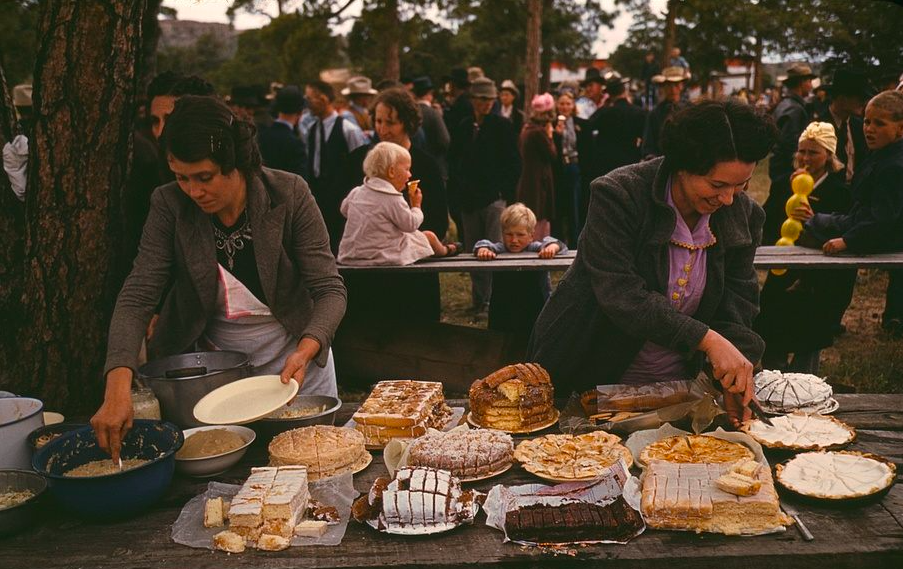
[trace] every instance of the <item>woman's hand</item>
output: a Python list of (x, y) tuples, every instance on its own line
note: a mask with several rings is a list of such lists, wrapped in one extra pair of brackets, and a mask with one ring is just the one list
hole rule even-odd
[(827, 254), (832, 254), (841, 252), (846, 250), (847, 246), (843, 238), (834, 238), (824, 243), (823, 247), (823, 251)]
[(490, 249), (486, 247), (481, 247), (475, 252), (475, 256), (480, 260), (491, 260), (496, 258), (496, 253)]
[(118, 367), (110, 371), (107, 376), (105, 395), (103, 404), (90, 421), (100, 447), (111, 455), (113, 462), (119, 461), (122, 440), (132, 426), (134, 416), (131, 395), (132, 370), (126, 367)]
[(815, 215), (813, 211), (808, 203), (803, 203), (794, 209), (791, 217), (796, 220), (804, 223), (810, 219)]
[(709, 330), (704, 337), (698, 348), (706, 354), (712, 366), (715, 379), (719, 381), (723, 387), (725, 406), (729, 414), (734, 421), (743, 420), (748, 411), (743, 411), (754, 395), (753, 365), (732, 343), (713, 330)]
[(299, 387), (303, 385), (306, 369), (310, 361), (314, 359), (321, 349), (320, 343), (312, 338), (306, 337), (301, 339), (296, 350), (287, 358), (283, 369), (280, 374), (280, 379), (283, 384), (287, 384), (292, 378), (298, 383)]
[(417, 207), (417, 208), (421, 207), (423, 197), (422, 196), (422, 192), (418, 187), (415, 191), (411, 192), (409, 190), (409, 195), (410, 203), (411, 207)]
[(551, 243), (540, 250), (539, 257), (545, 259), (550, 259), (554, 257), (560, 250), (560, 245), (557, 243)]

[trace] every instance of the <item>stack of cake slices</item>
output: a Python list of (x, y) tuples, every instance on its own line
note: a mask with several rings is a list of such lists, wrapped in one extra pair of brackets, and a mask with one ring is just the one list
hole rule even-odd
[(377, 383), (371, 393), (352, 418), (356, 429), (363, 434), (367, 446), (383, 446), (394, 438), (414, 438), (424, 435), (428, 428), (442, 429), (451, 417), (452, 411), (446, 404), (441, 383), (437, 382), (402, 380), (390, 380)]
[(354, 471), (370, 462), (371, 457), (364, 444), (364, 438), (360, 433), (352, 429), (323, 425), (317, 425), (286, 431), (276, 436), (270, 443), (268, 448), (271, 466), (302, 465), (306, 467), (310, 480), (318, 480)]
[(470, 405), (473, 421), (481, 427), (496, 429), (508, 432), (524, 432), (547, 426), (556, 419), (553, 397), (553, 388), (548, 372), (537, 364), (531, 363), (509, 365), (473, 383), (469, 391)]

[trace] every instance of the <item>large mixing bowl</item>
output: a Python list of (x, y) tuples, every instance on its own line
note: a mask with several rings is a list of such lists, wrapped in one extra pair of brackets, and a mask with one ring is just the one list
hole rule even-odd
[(77, 477), (65, 476), (65, 472), (93, 461), (109, 459), (109, 455), (98, 446), (94, 431), (89, 427), (78, 429), (51, 441), (36, 453), (33, 460), (34, 469), (47, 478), (50, 494), (65, 508), (84, 517), (103, 519), (123, 518), (142, 511), (157, 502), (169, 487), (175, 468), (175, 453), (184, 443), (182, 431), (171, 423), (146, 420), (137, 420), (122, 442), (121, 459), (140, 459), (150, 461), (131, 469), (104, 476)]
[(194, 406), (204, 396), (216, 389), (234, 381), (253, 375), (253, 369), (247, 354), (231, 351), (214, 351), (183, 354), (163, 358), (149, 362), (138, 369), (139, 376), (151, 388), (161, 404), (161, 413), (164, 420), (170, 421), (183, 428), (203, 426), (193, 415)]
[[(321, 395), (298, 395), (292, 401), (290, 406), (283, 406), (270, 415), (256, 421), (249, 425), (262, 438), (268, 440), (285, 431), (313, 425), (334, 425), (336, 413), (341, 407), (342, 401), (336, 397)], [(314, 414), (290, 418), (278, 418), (280, 414), (292, 409), (306, 408), (307, 407), (316, 407), (321, 410)]]
[(47, 488), (47, 483), (41, 476), (30, 470), (0, 469), (0, 492), (13, 492), (30, 491), (33, 495), (23, 502), (11, 507), (0, 509), (0, 536), (9, 535), (24, 530), (36, 520), (39, 514), (38, 506), (41, 496)]

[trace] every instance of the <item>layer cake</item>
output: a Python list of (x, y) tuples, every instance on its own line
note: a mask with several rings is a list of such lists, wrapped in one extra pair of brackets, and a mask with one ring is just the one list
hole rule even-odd
[(442, 384), (438, 382), (403, 380), (378, 381), (368, 397), (352, 417), (357, 430), (363, 434), (367, 445), (376, 446), (384, 446), (393, 438), (414, 438), (424, 435), (428, 428), (442, 429), (451, 417), (452, 412), (445, 402)]
[(447, 470), (453, 475), (465, 479), (481, 477), (498, 472), (509, 466), (513, 460), (514, 445), (511, 436), (503, 432), (487, 429), (470, 429), (462, 432), (457, 430), (451, 433), (433, 431), (415, 440), (409, 448), (408, 461), (409, 466), (423, 466)]
[(317, 425), (290, 430), (279, 434), (269, 443), (270, 466), (301, 465), (306, 466), (309, 480), (317, 480), (353, 471), (371, 459), (364, 445), (364, 437), (360, 432), (347, 428), (324, 425)]
[(801, 410), (813, 412), (824, 412), (836, 408), (836, 402), (833, 398), (833, 389), (825, 380), (815, 375), (800, 373), (785, 373), (775, 370), (762, 370), (754, 378), (756, 397), (766, 411), (778, 414), (787, 413), (797, 410)]
[(556, 414), (553, 399), (553, 388), (548, 372), (536, 363), (521, 363), (507, 366), (473, 383), (469, 391), (471, 417), (479, 426), (510, 432), (520, 432), (532, 430), (549, 424), (555, 420)]

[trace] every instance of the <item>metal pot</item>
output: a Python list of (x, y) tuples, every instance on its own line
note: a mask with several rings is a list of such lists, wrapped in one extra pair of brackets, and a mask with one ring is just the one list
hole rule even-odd
[(22, 469), (27, 470), (31, 468), (31, 448), (27, 440), (28, 435), (37, 428), (43, 427), (43, 402), (37, 399), (21, 397), (0, 398), (0, 468)]
[(183, 428), (190, 428), (204, 425), (194, 418), (193, 409), (197, 402), (206, 394), (229, 383), (252, 375), (253, 371), (248, 354), (231, 351), (215, 351), (183, 354), (158, 359), (141, 366), (138, 371), (140, 377), (153, 391), (160, 402), (163, 419), (174, 423)]

